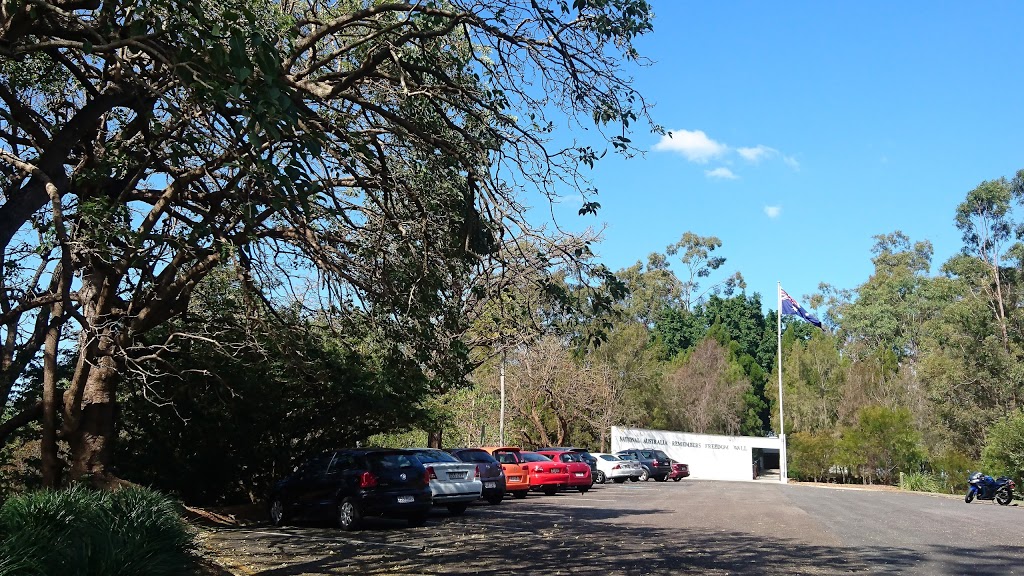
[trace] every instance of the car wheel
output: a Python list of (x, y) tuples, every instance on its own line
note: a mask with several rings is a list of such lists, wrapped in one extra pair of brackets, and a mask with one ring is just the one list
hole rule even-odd
[(588, 487), (580, 487), (578, 489), (581, 494), (585, 494), (589, 489)]
[(675, 477), (677, 478), (673, 478), (674, 483), (675, 482), (679, 482), (681, 479), (681, 477)]
[(638, 480), (641, 481), (645, 481), (645, 482), (649, 480), (650, 476), (649, 472), (645, 469), (639, 477)]
[(668, 477), (666, 476), (658, 476), (654, 477), (654, 479), (659, 482), (663, 482), (667, 481)]
[(627, 478), (621, 477), (618, 478), (613, 478), (613, 482), (619, 484), (621, 484), (625, 482)]
[(500, 504), (503, 500), (503, 493), (498, 495), (493, 495), (486, 498), (487, 502), (492, 505), (496, 505)]
[(286, 517), (283, 502), (278, 498), (274, 498), (270, 504), (269, 511), (270, 521), (273, 526), (280, 526), (286, 523)]
[(522, 490), (520, 491), (516, 491), (512, 492), (513, 496), (518, 499), (523, 499), (527, 497), (528, 491), (526, 490)]
[(447, 508), (450, 514), (454, 516), (462, 515), (467, 510), (469, 503), (455, 503), (453, 504), (448, 504)]
[(407, 522), (410, 527), (420, 527), (426, 524), (429, 514), (424, 512), (411, 516), (407, 520)]
[(553, 496), (557, 494), (558, 490), (556, 486), (545, 486), (543, 489), (544, 494), (548, 496)]
[(337, 522), (339, 527), (347, 531), (351, 531), (357, 529), (361, 521), (361, 513), (355, 501), (351, 498), (346, 498), (338, 505)]
[(597, 471), (594, 475), (594, 482), (598, 484), (604, 484), (606, 481), (606, 477), (603, 471)]
[(637, 482), (639, 479), (640, 478), (636, 476), (632, 476), (628, 479), (633, 482)]

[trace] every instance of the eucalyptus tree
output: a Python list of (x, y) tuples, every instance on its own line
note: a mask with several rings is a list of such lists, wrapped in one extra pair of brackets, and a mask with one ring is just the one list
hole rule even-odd
[(703, 237), (687, 230), (681, 237), (679, 241), (666, 247), (666, 255), (679, 257), (680, 262), (686, 267), (686, 272), (681, 281), (681, 299), (683, 307), (687, 310), (692, 310), (696, 305), (701, 303), (710, 295), (724, 294), (728, 298), (737, 290), (743, 291), (747, 286), (740, 272), (736, 272), (705, 287), (701, 284), (704, 278), (708, 278), (726, 263), (726, 258), (713, 254), (722, 244), (721, 240), (713, 236)]
[[(651, 11), (645, 0), (538, 1), (394, 3), (354, 0), (101, 1), (16, 0), (0, 6), (0, 245), (4, 264), (0, 314), (4, 343), (0, 400), (9, 403), (12, 387), (33, 359), (46, 355), (43, 454), (55, 454), (58, 435), (69, 444), (71, 477), (109, 483), (118, 389), (126, 371), (145, 372), (191, 335), (173, 332), (157, 345), (143, 345), (142, 337), (184, 312), (197, 285), (217, 267), (229, 264), (248, 288), (266, 302), (282, 297), (332, 311), (342, 331), (347, 317), (365, 318), (440, 380), (460, 370), (465, 324), (459, 309), (480, 305), (492, 291), (482, 285), (519, 266), (504, 266), (502, 258), (546, 266), (548, 248), (569, 260), (584, 253), (578, 242), (561, 241), (528, 222), (522, 200), (527, 189), (551, 199), (564, 189), (585, 194), (581, 214), (597, 211), (585, 172), (601, 154), (601, 145), (630, 154), (629, 126), (648, 119), (646, 103), (623, 74), (623, 63), (640, 60), (632, 40), (651, 30)], [(604, 144), (573, 141), (557, 146), (547, 137), (564, 117), (573, 125), (594, 124)], [(51, 361), (62, 337), (72, 339), (78, 356), (62, 397)], [(525, 244), (542, 247), (539, 255), (521, 253)]]

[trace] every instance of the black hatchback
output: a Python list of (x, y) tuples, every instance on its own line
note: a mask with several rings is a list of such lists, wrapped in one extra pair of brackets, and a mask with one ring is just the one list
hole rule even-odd
[(480, 479), (483, 484), (482, 497), (491, 504), (498, 504), (502, 502), (506, 489), (506, 480), (501, 464), (488, 452), (479, 448), (455, 448), (445, 450), (461, 461), (476, 464)]
[(276, 483), (269, 497), (270, 519), (275, 526), (297, 519), (333, 519), (344, 530), (355, 530), (366, 516), (383, 516), (405, 518), (411, 526), (420, 526), (426, 522), (432, 503), (431, 491), (426, 470), (412, 454), (401, 450), (387, 449), (353, 449), (328, 452), (307, 460), (290, 476)]

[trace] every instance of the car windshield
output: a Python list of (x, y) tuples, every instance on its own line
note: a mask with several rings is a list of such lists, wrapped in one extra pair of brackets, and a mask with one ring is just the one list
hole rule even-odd
[(549, 462), (552, 460), (545, 456), (535, 453), (520, 453), (520, 456), (523, 461), (530, 462)]
[(617, 461), (621, 460), (620, 458), (613, 455), (607, 454), (605, 454), (600, 456), (601, 459), (608, 461)]
[(463, 462), (486, 463), (496, 463), (495, 459), (484, 451), (482, 450), (467, 450), (458, 452), (458, 458)]
[(415, 451), (415, 454), (418, 460), (422, 463), (451, 462), (462, 462), (450, 454), (441, 450), (431, 449), (420, 449)]

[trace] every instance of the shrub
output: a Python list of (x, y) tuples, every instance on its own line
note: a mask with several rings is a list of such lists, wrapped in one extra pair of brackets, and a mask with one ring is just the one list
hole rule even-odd
[(951, 450), (947, 450), (931, 460), (930, 467), (933, 472), (943, 483), (945, 491), (951, 493), (963, 492), (967, 490), (967, 481), (970, 471), (978, 469), (978, 464), (964, 454)]
[(1024, 411), (1017, 411), (998, 420), (992, 425), (988, 432), (982, 454), (982, 464), (985, 472), (994, 476), (1003, 475), (1012, 477), (1019, 486), (1024, 478)]
[(944, 491), (944, 483), (941, 478), (931, 474), (925, 473), (903, 473), (900, 478), (900, 488), (904, 490), (939, 493)]
[(182, 518), (179, 505), (168, 497), (144, 488), (127, 488), (112, 492), (98, 492), (79, 485), (66, 490), (33, 492), (8, 499), (0, 510), (0, 576), (66, 575), (71, 576), (175, 576), (192, 572), (195, 564), (195, 535)]

